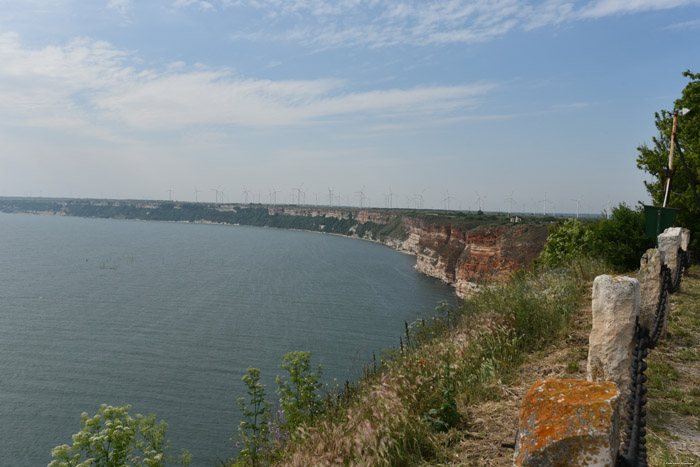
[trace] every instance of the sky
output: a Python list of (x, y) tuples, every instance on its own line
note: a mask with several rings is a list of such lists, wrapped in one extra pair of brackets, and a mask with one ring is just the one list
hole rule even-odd
[(687, 82), (683, 70), (700, 71), (700, 1), (678, 0), (421, 0), (0, 0), (0, 196), (85, 197), (206, 201), (295, 203), (319, 204), (438, 208), (536, 212), (548, 211), (601, 213), (609, 204), (649, 202), (643, 183), (649, 176), (636, 168), (637, 148), (655, 136), (654, 112), (671, 108)]

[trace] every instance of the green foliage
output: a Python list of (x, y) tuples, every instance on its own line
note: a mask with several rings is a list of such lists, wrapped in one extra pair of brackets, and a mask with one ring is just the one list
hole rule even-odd
[(430, 423), (434, 430), (442, 432), (447, 432), (448, 430), (457, 426), (461, 420), (461, 416), (458, 411), (455, 396), (455, 383), (454, 378), (450, 376), (450, 369), (448, 364), (444, 364), (444, 376), (441, 380), (442, 385), (441, 394), (442, 398), (439, 407), (431, 409), (422, 415), (423, 419)]
[(144, 416), (139, 414), (132, 418), (128, 413), (130, 406), (109, 406), (103, 403), (95, 417), (89, 417), (86, 412), (81, 415), (82, 430), (72, 436), (73, 445), (61, 445), (54, 448), (51, 453), (54, 459), (48, 467), (161, 467), (174, 462), (188, 466), (191, 460), (188, 452), (184, 451), (178, 460), (168, 455), (169, 443), (165, 438), (167, 425), (164, 421), (156, 422), (155, 415)]
[(278, 385), (278, 391), (280, 406), (285, 418), (284, 423), (289, 432), (293, 432), (299, 425), (310, 420), (317, 414), (320, 407), (320, 398), (319, 391), (321, 387), (320, 379), (323, 368), (319, 365), (314, 371), (311, 367), (310, 362), (311, 352), (295, 351), (284, 354), (282, 367), (287, 371), (289, 380), (281, 376), (277, 376), (276, 381)]
[(260, 465), (260, 459), (267, 450), (269, 442), (269, 431), (270, 409), (269, 403), (265, 401), (265, 387), (260, 382), (260, 370), (256, 368), (247, 368), (247, 374), (241, 377), (247, 388), (248, 400), (244, 397), (238, 399), (238, 404), (244, 418), (240, 423), (238, 432), (243, 448), (239, 451), (238, 460), (241, 464), (255, 466)]
[(549, 228), (549, 234), (543, 250), (540, 255), (535, 261), (536, 265), (542, 265), (548, 267), (558, 267), (570, 263), (573, 259), (590, 254), (591, 234), (584, 224), (576, 219), (569, 219), (562, 223), (554, 224)]
[(588, 224), (584, 224), (576, 219), (572, 219), (552, 226), (546, 243), (542, 252), (535, 262), (536, 266), (553, 267), (558, 267), (571, 264), (581, 258), (591, 257), (603, 259), (612, 268), (617, 271), (630, 271), (638, 268), (640, 258), (646, 249), (654, 247), (654, 240), (646, 238), (644, 230), (644, 214), (642, 208), (632, 209), (623, 203), (613, 209), (610, 219), (602, 219)]
[(459, 431), (453, 428), (471, 427), (465, 408), (471, 404), (501, 398), (503, 385), (507, 385), (528, 353), (539, 349), (560, 336), (590, 290), (590, 280), (600, 273), (600, 263), (578, 260), (569, 265), (552, 270), (541, 269), (535, 273), (524, 272), (513, 276), (511, 283), (489, 286), (469, 297), (457, 309), (441, 304), (435, 317), (406, 325), (406, 335), (400, 348), (384, 353), (381, 366), (348, 390), (350, 396), (333, 398), (334, 406), (322, 408), (311, 424), (305, 424), (284, 450), (290, 465), (316, 465), (321, 458), (333, 465), (440, 465), (455, 461), (447, 448)]
[(644, 223), (644, 213), (641, 206), (634, 210), (623, 203), (613, 209), (610, 219), (604, 219), (589, 226), (592, 233), (591, 242), (591, 254), (602, 258), (618, 271), (628, 271), (638, 269), (641, 256), (649, 248), (654, 248), (655, 240), (646, 238)]
[[(669, 206), (681, 209), (675, 224), (688, 228), (693, 232), (700, 231), (700, 208), (697, 204), (692, 193), (690, 180), (694, 181), (698, 189), (700, 189), (700, 75), (686, 70), (682, 75), (690, 80), (683, 90), (680, 98), (675, 101), (673, 107), (676, 111), (686, 107), (692, 111), (688, 114), (678, 118), (677, 129), (677, 138), (688, 165), (689, 173), (685, 169), (676, 152)], [(652, 138), (652, 145), (643, 144), (638, 148), (637, 167), (651, 175), (651, 180), (645, 182), (645, 186), (655, 205), (661, 206), (663, 199), (672, 128), (673, 112), (665, 110), (655, 113), (655, 124), (659, 134)], [(693, 241), (694, 248), (700, 247), (700, 240), (696, 235)]]

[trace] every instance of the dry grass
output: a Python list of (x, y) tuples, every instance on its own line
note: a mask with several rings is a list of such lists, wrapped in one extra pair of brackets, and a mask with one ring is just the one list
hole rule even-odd
[(668, 465), (672, 463), (684, 463), (688, 465), (700, 465), (700, 267), (695, 266), (683, 280), (681, 290), (672, 296), (671, 307), (668, 324), (668, 337), (650, 352), (648, 373), (649, 382), (648, 425), (649, 465), (656, 466)]
[[(420, 344), (388, 356), (379, 372), (362, 380), (350, 398), (311, 425), (301, 428), (281, 459), (280, 465), (409, 465), (498, 466), (512, 465), (513, 450), (501, 444), (514, 442), (521, 400), (534, 382), (544, 378), (565, 378), (584, 379), (591, 321), (591, 271), (576, 278), (575, 305), (570, 311), (571, 298), (559, 303), (557, 295), (572, 284), (560, 289), (557, 281), (535, 277), (535, 285), (516, 284), (515, 288), (484, 295), (471, 304), (470, 312), (453, 319), (455, 326), (423, 329), (424, 339)], [(648, 432), (649, 466), (659, 466), (677, 462), (700, 466), (700, 268), (695, 267), (685, 279), (682, 291), (672, 296), (668, 338), (652, 351), (649, 360), (649, 419)], [(521, 336), (513, 329), (539, 329), (531, 323), (518, 324), (518, 308), (532, 309), (537, 306), (552, 313), (564, 312), (570, 316), (563, 329), (552, 330), (549, 338), (534, 340)], [(454, 398), (461, 420), (448, 431), (438, 432), (426, 421), (425, 414), (445, 400), (439, 391), (450, 385), (455, 388)], [(532, 319), (541, 320), (550, 315), (546, 314)]]
[(589, 335), (591, 327), (590, 296), (587, 296), (577, 315), (572, 320), (562, 339), (554, 341), (548, 347), (528, 355), (510, 386), (501, 386), (498, 400), (479, 403), (464, 408), (472, 422), (469, 433), (464, 436), (454, 450), (453, 461), (448, 465), (473, 466), (512, 466), (513, 449), (502, 447), (502, 443), (513, 443), (516, 435), (518, 415), (522, 399), (534, 382), (544, 378), (562, 378), (585, 379), (585, 373)]
[[(441, 321), (415, 325), (410, 337), (411, 346), (387, 356), (377, 374), (371, 374), (362, 381), (350, 400), (344, 400), (342, 409), (334, 408), (297, 432), (280, 460), (281, 465), (507, 465), (513, 452), (502, 447), (501, 442), (513, 442), (519, 402), (533, 380), (541, 376), (577, 376), (585, 366), (585, 355), (579, 347), (588, 344), (577, 329), (585, 327), (585, 318), (576, 316), (582, 302), (589, 294), (588, 282), (595, 267), (587, 271), (551, 272), (540, 275), (525, 275), (515, 279), (509, 284), (480, 293), (464, 304), (460, 312), (447, 313)], [(563, 344), (562, 349), (552, 352), (552, 342)]]

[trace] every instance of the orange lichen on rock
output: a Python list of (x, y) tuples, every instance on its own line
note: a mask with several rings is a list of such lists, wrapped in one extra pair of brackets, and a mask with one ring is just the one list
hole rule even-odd
[(620, 391), (613, 382), (590, 382), (578, 380), (548, 379), (535, 383), (524, 398), (519, 417), (519, 429), (514, 460), (514, 466), (614, 466), (618, 445), (618, 408)]

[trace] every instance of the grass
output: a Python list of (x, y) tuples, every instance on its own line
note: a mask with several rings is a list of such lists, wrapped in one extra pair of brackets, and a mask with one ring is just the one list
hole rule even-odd
[[(435, 319), (417, 321), (408, 325), (398, 348), (386, 352), (367, 368), (362, 380), (328, 396), (322, 413), (293, 432), (289, 441), (269, 458), (281, 465), (512, 465), (512, 451), (500, 445), (513, 441), (522, 397), (536, 380), (553, 377), (584, 379), (590, 328), (590, 295), (592, 278), (605, 271), (601, 264), (581, 260), (565, 270), (515, 274), (509, 284), (494, 286), (474, 295), (455, 309), (442, 305)], [(684, 279), (682, 290), (672, 296), (668, 337), (652, 350), (648, 359), (648, 404), (647, 443), (650, 466), (659, 466), (677, 463), (700, 466), (700, 358), (700, 268), (696, 267)]]
[(700, 269), (694, 266), (683, 280), (681, 290), (672, 296), (667, 339), (661, 341), (657, 347), (651, 351), (648, 360), (648, 415), (647, 432), (649, 465), (666, 465), (674, 463), (686, 463), (690, 465), (700, 465), (700, 350), (700, 277)]
[[(408, 326), (400, 348), (383, 354), (376, 372), (372, 367), (360, 383), (329, 399), (325, 413), (295, 432), (280, 461), (280, 465), (430, 465), (460, 463), (459, 452), (465, 440), (478, 440), (482, 433), (483, 420), (471, 417), (470, 408), (480, 404), (499, 404), (504, 397), (510, 397), (508, 387), (515, 382), (520, 366), (534, 353), (543, 352), (554, 342), (567, 342), (570, 322), (578, 313), (590, 293), (590, 281), (600, 270), (600, 265), (584, 262), (565, 270), (516, 274), (509, 284), (490, 287), (466, 300), (456, 309), (442, 306), (438, 318), (418, 321)], [(570, 357), (566, 366), (580, 367), (581, 351)]]

